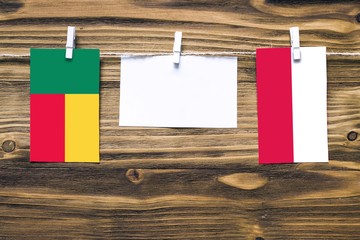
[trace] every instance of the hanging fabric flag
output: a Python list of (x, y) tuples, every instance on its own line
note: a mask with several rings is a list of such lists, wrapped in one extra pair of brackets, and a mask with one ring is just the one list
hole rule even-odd
[(273, 48), (257, 49), (256, 54), (257, 91), (258, 107), (259, 164), (283, 163), (316, 162), (328, 162), (327, 116), (327, 81), (326, 58), (326, 47), (300, 47), (301, 59), (297, 61), (292, 59), (292, 48)]
[(73, 59), (65, 59), (65, 49), (30, 49), (30, 162), (99, 162), (99, 72), (100, 62), (98, 49), (73, 49)]

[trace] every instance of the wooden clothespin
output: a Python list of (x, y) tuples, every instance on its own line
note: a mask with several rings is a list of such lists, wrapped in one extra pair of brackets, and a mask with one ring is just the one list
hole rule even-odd
[(293, 52), (293, 60), (299, 60), (301, 59), (300, 42), (299, 31), (299, 27), (292, 27), (291, 29), (290, 27), (290, 32), (291, 44)]
[(73, 54), (73, 50), (75, 47), (75, 27), (71, 26), (68, 26), (67, 34), (66, 51), (66, 59), (72, 59)]
[(182, 32), (175, 32), (174, 46), (173, 49), (173, 61), (175, 64), (179, 64), (180, 62), (181, 49), (182, 39)]

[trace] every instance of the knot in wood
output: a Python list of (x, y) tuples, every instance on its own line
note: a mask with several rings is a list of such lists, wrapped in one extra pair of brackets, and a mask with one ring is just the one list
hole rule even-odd
[(144, 178), (144, 175), (142, 170), (138, 169), (128, 169), (125, 175), (126, 175), (127, 179), (131, 182), (135, 184), (138, 184), (142, 182)]
[(352, 131), (348, 133), (347, 138), (349, 141), (355, 141), (357, 139), (358, 135), (358, 133), (354, 131)]
[(9, 153), (14, 151), (16, 147), (16, 145), (15, 141), (11, 140), (5, 140), (2, 145), (2, 148), (4, 152)]
[(264, 238), (260, 237), (256, 237), (255, 240), (266, 240)]
[(356, 20), (359, 24), (360, 22), (360, 14), (359, 12), (356, 16)]

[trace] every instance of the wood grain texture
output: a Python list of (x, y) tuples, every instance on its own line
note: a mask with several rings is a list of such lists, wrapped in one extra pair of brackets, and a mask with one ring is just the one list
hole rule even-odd
[[(29, 164), (29, 57), (0, 57), (0, 63), (0, 214), (0, 239), (258, 239), (360, 239), (360, 137), (348, 141), (349, 132), (360, 133), (360, 56), (328, 56), (328, 123), (330, 160), (329, 164), (257, 165), (257, 131), (255, 55), (240, 55), (238, 62), (238, 129), (210, 129), (130, 128), (118, 127), (120, 59), (116, 57), (101, 58), (101, 107), (100, 112), (101, 164)], [(101, 52), (172, 52), (173, 31), (183, 31), (183, 51), (209, 52), (216, 51), (254, 51), (259, 47), (289, 46), (289, 26), (300, 26), (302, 46), (327, 46), (329, 52), (360, 52), (359, 1), (276, 0), (210, 0), (109, 0), (105, 1), (77, 0), (48, 1), (42, 0), (0, 0), (0, 54), (27, 54), (32, 47), (56, 48), (65, 46), (67, 25), (77, 25), (77, 48), (100, 48)]]

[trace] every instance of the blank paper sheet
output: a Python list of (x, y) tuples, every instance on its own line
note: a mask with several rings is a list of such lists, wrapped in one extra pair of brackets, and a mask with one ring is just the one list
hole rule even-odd
[(120, 111), (119, 120), (119, 126), (192, 128), (237, 128), (237, 57), (182, 56), (179, 65), (172, 62), (173, 56), (162, 56), (130, 57), (121, 57)]

